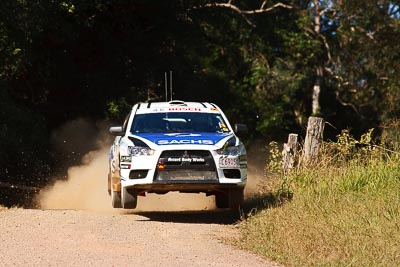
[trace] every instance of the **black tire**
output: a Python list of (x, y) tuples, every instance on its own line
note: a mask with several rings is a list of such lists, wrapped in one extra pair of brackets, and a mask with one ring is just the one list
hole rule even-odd
[(125, 209), (135, 209), (137, 206), (137, 191), (132, 189), (122, 188), (122, 207)]
[(112, 207), (115, 208), (122, 208), (121, 201), (121, 192), (119, 192), (111, 190), (110, 195), (111, 193)]
[(108, 193), (111, 197), (111, 175), (112, 174), (108, 173)]
[(215, 195), (215, 203), (217, 208), (229, 208), (229, 196), (225, 193), (220, 193)]
[(243, 204), (244, 196), (244, 189), (242, 188), (240, 189), (230, 189), (229, 192), (229, 208), (239, 210), (242, 204)]

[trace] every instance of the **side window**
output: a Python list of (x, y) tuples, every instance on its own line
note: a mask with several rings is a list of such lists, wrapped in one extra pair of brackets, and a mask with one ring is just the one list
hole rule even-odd
[(218, 130), (219, 131), (225, 132), (223, 133), (229, 132), (229, 130), (222, 116), (219, 115), (214, 118), (213, 123)]

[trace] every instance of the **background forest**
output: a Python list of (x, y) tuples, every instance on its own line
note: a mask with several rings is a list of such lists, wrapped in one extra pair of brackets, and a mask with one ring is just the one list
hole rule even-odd
[[(67, 0), (1, 0), (0, 7), (0, 183), (40, 187), (48, 183), (50, 178), (68, 164), (79, 162), (81, 156), (95, 146), (95, 136), (89, 133), (81, 134), (87, 140), (77, 153), (61, 151), (56, 148), (53, 141), (54, 132), (68, 122), (83, 118), (97, 123), (96, 133), (113, 123), (120, 122), (134, 102), (149, 100), (164, 100), (164, 72), (173, 71), (174, 99), (214, 102), (223, 108), (232, 122), (244, 122), (250, 127), (249, 143), (255, 138), (272, 139), (285, 138), (288, 132), (303, 132), (308, 115), (322, 116), (331, 126), (326, 128), (325, 137), (332, 139), (344, 128), (349, 128), (356, 136), (370, 128), (377, 128), (378, 137), (390, 138), (398, 132), (400, 111), (400, 1), (366, 0), (253, 1), (207, 1), (177, 0), (171, 1), (95, 0), (89, 1)], [(0, 203), (23, 204), (25, 200), (20, 195), (1, 193)], [(75, 131), (84, 131), (77, 127)]]

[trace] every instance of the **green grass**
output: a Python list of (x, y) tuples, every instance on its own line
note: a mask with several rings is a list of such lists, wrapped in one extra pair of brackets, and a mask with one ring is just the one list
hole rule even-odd
[[(265, 208), (254, 214), (250, 214), (247, 220), (240, 224), (241, 236), (235, 243), (240, 247), (260, 254), (289, 266), (400, 266), (400, 157), (394, 154), (390, 155), (377, 151), (367, 150), (355, 152), (350, 156), (331, 149), (326, 152), (323, 160), (312, 167), (299, 169), (290, 176), (276, 176), (274, 185), (275, 205)], [(292, 196), (280, 205), (276, 205), (284, 195)], [(271, 192), (267, 197), (271, 198)]]

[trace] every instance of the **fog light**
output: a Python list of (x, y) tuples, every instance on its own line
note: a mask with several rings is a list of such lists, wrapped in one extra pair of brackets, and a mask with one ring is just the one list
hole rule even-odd
[(164, 170), (166, 167), (164, 163), (160, 162), (157, 164), (157, 168), (160, 170)]

